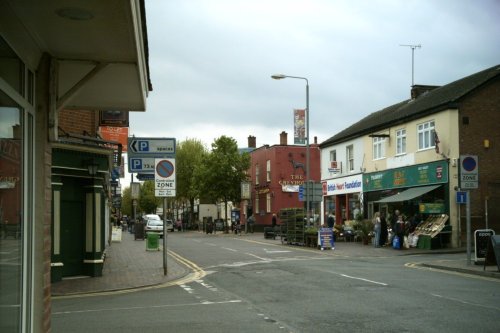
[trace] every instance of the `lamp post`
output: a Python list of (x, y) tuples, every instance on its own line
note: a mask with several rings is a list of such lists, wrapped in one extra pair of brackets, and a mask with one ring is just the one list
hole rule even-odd
[(310, 222), (310, 191), (311, 193), (310, 184), (310, 155), (309, 132), (309, 86), (308, 79), (304, 77), (292, 76), (281, 74), (275, 74), (271, 76), (272, 79), (279, 80), (287, 78), (306, 80), (306, 212), (307, 224), (311, 223)]

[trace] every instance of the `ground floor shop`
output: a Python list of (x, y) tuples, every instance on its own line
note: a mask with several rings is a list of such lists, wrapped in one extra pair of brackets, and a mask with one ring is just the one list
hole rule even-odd
[(407, 234), (418, 231), (428, 244), (424, 248), (451, 246), (452, 240), (453, 221), (449, 217), (454, 207), (450, 207), (450, 191), (448, 161), (437, 161), (428, 163), (370, 173), (363, 174), (364, 208), (368, 217), (373, 216), (377, 212), (383, 214), (387, 220), (388, 227), (392, 228), (396, 222), (398, 213), (402, 216), (403, 220), (407, 222), (408, 227)]
[(77, 276), (101, 276), (104, 262), (104, 254), (110, 231), (107, 187), (108, 171), (113, 152), (105, 149), (88, 147), (79, 147), (71, 145), (59, 144), (53, 151), (52, 176), (52, 234), (51, 281), (56, 282), (66, 277)]
[(354, 220), (359, 213), (362, 213), (363, 201), (363, 191), (362, 174), (352, 176), (335, 178), (322, 181), (324, 198), (322, 212), (323, 219), (322, 223), (326, 224), (329, 216), (333, 215), (335, 220), (335, 224), (342, 224), (349, 220)]

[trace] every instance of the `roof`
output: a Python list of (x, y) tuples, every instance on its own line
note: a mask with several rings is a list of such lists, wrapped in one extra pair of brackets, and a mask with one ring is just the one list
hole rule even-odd
[(146, 111), (146, 96), (152, 89), (149, 70), (147, 26), (144, 0), (120, 0), (98, 1), (63, 0), (8, 0), (0, 2), (0, 28), (2, 34), (31, 70), (36, 70), (46, 54), (54, 63), (57, 86), (57, 109), (96, 110)]
[(343, 142), (357, 137), (375, 132), (386, 128), (390, 125), (406, 122), (409, 120), (419, 118), (425, 115), (436, 113), (451, 108), (456, 108), (460, 99), (492, 80), (500, 76), (500, 65), (497, 65), (482, 71), (427, 92), (414, 99), (409, 99), (375, 112), (371, 114), (338, 133), (320, 144), (320, 148)]

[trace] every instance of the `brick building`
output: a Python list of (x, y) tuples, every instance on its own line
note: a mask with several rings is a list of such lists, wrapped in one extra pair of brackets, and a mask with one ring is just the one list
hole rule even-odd
[[(249, 148), (255, 148), (250, 152), (251, 162), (249, 173), (251, 181), (250, 192), (251, 200), (242, 203), (241, 210), (244, 214), (241, 219), (242, 223), (246, 223), (247, 214), (250, 209), (255, 216), (256, 226), (266, 226), (272, 224), (272, 215), (277, 213), (283, 208), (305, 208), (305, 202), (299, 200), (299, 186), (304, 184), (306, 180), (306, 146), (288, 145), (286, 132), (281, 132), (280, 137), (280, 144), (271, 146), (267, 145), (256, 148), (255, 137), (249, 136)], [(320, 153), (316, 138), (310, 146), (310, 181), (319, 182), (320, 178), (320, 170), (319, 165)], [(311, 203), (311, 209), (318, 215), (319, 207)]]

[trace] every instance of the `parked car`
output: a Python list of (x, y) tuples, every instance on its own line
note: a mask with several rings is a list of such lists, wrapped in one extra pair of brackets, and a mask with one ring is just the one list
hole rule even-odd
[(145, 228), (145, 232), (146, 234), (152, 232), (158, 233), (162, 238), (164, 232), (163, 227), (163, 221), (158, 214), (148, 214), (143, 216), (143, 221)]
[(173, 221), (169, 219), (167, 219), (166, 222), (167, 231), (173, 232), (175, 229), (175, 227)]

